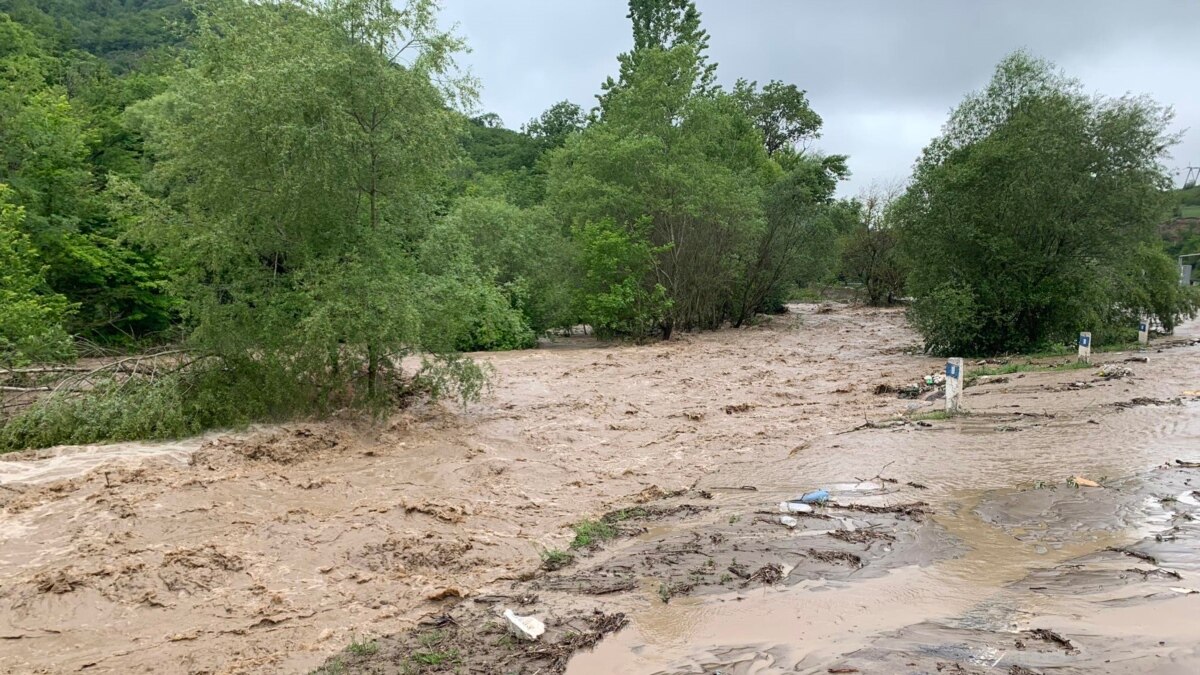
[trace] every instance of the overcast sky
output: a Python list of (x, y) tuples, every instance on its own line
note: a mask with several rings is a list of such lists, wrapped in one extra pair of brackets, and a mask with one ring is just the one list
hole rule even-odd
[[(1200, 163), (1200, 60), (1195, 44), (1200, 26), (1200, 3), (1196, 0), (908, 0), (697, 0), (710, 41), (710, 58), (719, 64), (718, 78), (727, 85), (741, 76), (764, 83), (775, 78), (807, 90), (811, 105), (826, 121), (817, 147), (824, 152), (848, 154), (854, 176), (841, 192), (850, 196), (873, 182), (904, 180), (921, 150), (965, 93), (983, 87), (1000, 58), (1019, 47), (1052, 60), (1091, 91), (1105, 94), (1146, 93), (1176, 109), (1176, 130), (1191, 129), (1166, 164), (1173, 170)], [(603, 79), (616, 71), (616, 56), (632, 43), (625, 0), (443, 0), (442, 23), (457, 24), (474, 51), (460, 59), (482, 82), (482, 110), (499, 114), (509, 128), (516, 128), (558, 100), (569, 99), (590, 109)]]

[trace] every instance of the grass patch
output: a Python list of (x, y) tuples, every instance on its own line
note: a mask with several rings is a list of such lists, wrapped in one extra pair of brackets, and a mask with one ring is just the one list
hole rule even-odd
[(312, 675), (345, 675), (347, 671), (346, 667), (340, 659), (335, 658), (316, 670), (312, 671)]
[(548, 571), (553, 571), (564, 567), (570, 564), (574, 561), (574, 555), (569, 552), (556, 549), (549, 549), (541, 552), (542, 568)]
[(1004, 364), (993, 366), (983, 366), (970, 368), (964, 375), (964, 386), (971, 386), (977, 383), (978, 379), (982, 377), (999, 376), (1027, 372), (1049, 372), (1085, 369), (1093, 367), (1093, 365), (1082, 361), (1070, 361), (1065, 363), (1051, 364), (1044, 364), (1028, 362), (1020, 362)]
[(439, 666), (451, 664), (458, 664), (461, 660), (458, 650), (448, 650), (446, 651), (438, 651), (418, 652), (414, 653), (413, 658), (417, 663), (427, 666)]
[(576, 535), (569, 548), (577, 549), (586, 548), (604, 541), (611, 540), (617, 536), (617, 530), (610, 523), (603, 520), (585, 520), (571, 526)]
[(367, 640), (359, 641), (357, 638), (353, 638), (347, 649), (351, 653), (360, 656), (368, 656), (374, 654), (378, 651), (379, 647), (378, 643), (374, 640)]

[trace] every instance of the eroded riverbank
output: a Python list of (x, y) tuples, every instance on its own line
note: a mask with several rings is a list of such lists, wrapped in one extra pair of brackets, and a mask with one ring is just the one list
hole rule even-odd
[[(315, 424), (170, 447), (53, 452), (59, 458), (0, 461), (0, 666), (19, 672), (306, 672), (355, 640), (397, 634), (355, 669), (443, 666), (411, 662), (413, 648), (432, 651), (407, 631), (425, 616), (482, 616), (513, 605), (520, 613), (541, 612), (553, 633), (604, 636), (591, 652), (571, 650), (509, 665), (571, 672), (823, 672), (844, 662), (865, 672), (892, 672), (888, 654), (923, 653), (925, 643), (984, 643), (1044, 627), (1068, 635), (1120, 636), (1114, 627), (1140, 610), (1147, 619), (1121, 638), (1095, 641), (1128, 646), (1125, 660), (1145, 671), (1196, 666), (1195, 656), (1175, 643), (1200, 644), (1200, 630), (1176, 619), (1200, 609), (1199, 598), (1169, 588), (1200, 588), (1189, 578), (1193, 570), (1162, 565), (1181, 579), (1157, 577), (1121, 586), (1168, 596), (1095, 609), (1073, 593), (1054, 594), (1019, 587), (1024, 579), (1111, 547), (1129, 546), (1168, 526), (1165, 512), (1090, 501), (1125, 493), (1125, 483), (1090, 489), (1067, 488), (1070, 476), (1139, 480), (1151, 467), (1176, 458), (1200, 460), (1200, 407), (1184, 394), (1200, 382), (1200, 347), (1151, 352), (1148, 363), (1132, 363), (1133, 376), (1101, 381), (1089, 370), (1013, 375), (969, 390), (964, 418), (841, 433), (863, 423), (940, 405), (874, 394), (879, 382), (908, 382), (936, 369), (939, 361), (905, 353), (915, 341), (899, 312), (840, 308), (819, 314), (812, 306), (758, 328), (690, 336), (661, 345), (603, 347), (581, 338), (546, 349), (489, 356), (498, 376), (492, 398), (466, 411), (450, 407), (409, 410), (384, 428)], [(647, 530), (621, 539), (571, 566), (532, 577), (541, 550), (567, 548), (570, 523), (638, 503), (638, 494), (686, 490), (648, 505), (673, 509), (686, 503), (697, 510), (626, 524)], [(851, 486), (872, 478), (895, 478), (877, 489), (834, 491), (838, 501), (870, 505), (925, 502), (922, 520), (860, 511), (838, 513), (834, 525), (815, 519), (794, 531), (778, 525), (777, 502), (814, 487)], [(981, 656), (970, 650), (930, 662), (910, 658), (914, 672), (948, 662), (970, 669)], [(808, 530), (884, 531), (895, 540), (844, 541)], [(821, 558), (810, 551), (844, 551), (861, 559)], [(773, 563), (789, 574), (752, 576)], [(1072, 514), (1069, 527), (1053, 527), (1054, 515)], [(591, 594), (598, 579), (618, 590)]]

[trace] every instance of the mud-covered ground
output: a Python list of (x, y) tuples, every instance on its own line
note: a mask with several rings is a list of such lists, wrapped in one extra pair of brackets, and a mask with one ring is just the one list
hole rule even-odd
[[(1200, 346), (1192, 345), (1193, 324), (1144, 354), (1097, 354), (1131, 372), (1106, 380), (1093, 369), (1011, 374), (966, 390), (967, 417), (921, 420), (921, 413), (941, 408), (934, 392), (909, 400), (884, 391), (938, 370), (939, 361), (912, 354), (915, 341), (900, 312), (805, 306), (756, 328), (698, 335), (646, 346), (604, 346), (579, 336), (533, 351), (482, 356), (497, 367), (492, 397), (465, 410), (447, 404), (405, 411), (380, 428), (333, 422), (160, 444), (58, 449), (0, 459), (0, 671), (23, 672), (399, 672), (1195, 672), (1200, 666), (1200, 585), (1193, 513), (1200, 472), (1172, 463), (1200, 457)], [(778, 502), (817, 487), (829, 488), (835, 503), (781, 525)], [(608, 513), (615, 540), (571, 550), (572, 524)], [(501, 613), (506, 608), (544, 620), (547, 634), (530, 644), (506, 634)], [(541, 569), (542, 553), (569, 550), (575, 557), (557, 569)], [(1096, 489), (1066, 483), (1074, 475), (1103, 484)], [(877, 424), (905, 413), (909, 422)]]

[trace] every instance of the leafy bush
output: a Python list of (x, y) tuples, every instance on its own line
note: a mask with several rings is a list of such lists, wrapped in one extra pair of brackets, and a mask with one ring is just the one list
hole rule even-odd
[(970, 289), (964, 285), (944, 284), (917, 298), (909, 311), (910, 322), (923, 337), (927, 351), (939, 354), (972, 354), (976, 348), (979, 319), (976, 315), (977, 307)]
[(577, 302), (579, 315), (601, 335), (639, 337), (651, 333), (662, 324), (671, 305), (662, 284), (649, 285), (645, 280), (653, 278), (656, 256), (663, 249), (652, 247), (644, 237), (645, 222), (631, 234), (609, 220), (584, 225), (575, 231), (580, 257), (579, 267), (582, 271)]

